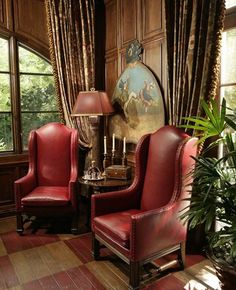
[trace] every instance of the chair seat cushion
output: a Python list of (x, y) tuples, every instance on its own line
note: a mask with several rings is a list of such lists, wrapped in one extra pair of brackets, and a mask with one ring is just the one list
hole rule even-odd
[(38, 206), (36, 207), (43, 206), (54, 206), (52, 207), (59, 206), (63, 206), (68, 205), (69, 201), (70, 202), (68, 190), (68, 187), (48, 186), (39, 186), (34, 189), (34, 190), (24, 197), (23, 197), (21, 201), (23, 206)]
[(136, 209), (132, 209), (126, 211), (118, 212), (105, 215), (96, 217), (94, 219), (94, 224), (95, 232), (97, 230), (108, 236), (116, 243), (117, 243), (123, 247), (128, 248), (129, 248), (130, 242), (131, 217), (131, 216), (141, 212), (143, 211)]

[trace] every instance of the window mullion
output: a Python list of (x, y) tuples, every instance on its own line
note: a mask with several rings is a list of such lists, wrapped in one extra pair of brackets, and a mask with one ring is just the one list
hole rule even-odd
[(10, 60), (11, 82), (11, 97), (12, 105), (13, 121), (14, 149), (15, 153), (19, 153), (18, 154), (22, 153), (21, 127), (20, 100), (20, 84), (19, 75), (18, 54), (18, 48), (16, 39), (12, 36), (10, 39)]

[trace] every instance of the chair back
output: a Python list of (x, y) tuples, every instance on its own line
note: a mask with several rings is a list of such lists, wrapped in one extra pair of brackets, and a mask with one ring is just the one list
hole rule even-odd
[[(190, 160), (191, 158), (188, 154), (184, 154), (185, 143), (189, 138), (189, 136), (179, 129), (173, 126), (165, 126), (150, 135), (150, 139), (148, 151), (148, 156), (145, 176), (141, 200), (141, 209), (145, 211), (148, 210), (159, 208), (168, 204), (172, 200), (177, 199), (183, 185), (185, 176), (182, 175), (186, 173), (186, 169), (184, 164), (188, 165), (195, 162)], [(183, 156), (188, 156), (189, 161), (183, 160)], [(187, 146), (188, 150), (194, 147), (192, 143), (191, 146)], [(196, 150), (196, 145), (192, 155)], [(194, 140), (195, 144), (196, 140)]]
[(77, 153), (76, 147), (78, 144), (77, 134), (77, 130), (69, 128), (64, 125), (60, 123), (52, 122), (54, 123), (49, 123), (36, 130), (31, 131), (29, 138), (29, 162), (36, 174), (38, 186), (67, 186), (70, 179), (71, 173), (73, 166), (73, 154)]

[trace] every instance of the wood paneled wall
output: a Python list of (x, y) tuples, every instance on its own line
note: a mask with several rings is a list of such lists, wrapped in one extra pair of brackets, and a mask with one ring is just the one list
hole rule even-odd
[(9, 30), (12, 31), (13, 29), (12, 12), (13, 14), (12, 7), (12, 2), (7, 0), (0, 0), (0, 26)]
[(162, 85), (164, 91), (166, 91), (166, 77), (167, 73), (166, 68), (165, 40), (164, 25), (164, 0), (105, 0), (106, 22), (106, 33), (105, 56), (105, 88), (110, 96), (112, 96), (117, 79), (126, 66), (125, 56), (126, 46), (136, 38), (142, 44), (144, 49), (142, 61), (152, 70)]
[(46, 11), (45, 4), (44, 0), (0, 0), (0, 26), (1, 32), (9, 36), (13, 35), (17, 37), (17, 39), (23, 42), (36, 50), (49, 59), (49, 52), (47, 30), (46, 15)]
[[(46, 12), (44, 0), (0, 0), (0, 33), (8, 38), (12, 37), (16, 37), (16, 39), (34, 49), (49, 59), (49, 52), (47, 31)], [(28, 168), (28, 154), (9, 154), (4, 156), (0, 154), (0, 189), (1, 187), (0, 196), (0, 216), (12, 214), (15, 210), (14, 185), (14, 181), (25, 174)]]
[[(164, 22), (165, 17), (164, 12), (164, 0), (105, 0), (106, 37), (105, 44), (105, 88), (109, 96), (112, 96), (117, 81), (120, 75), (126, 66), (125, 54), (128, 44), (136, 39), (143, 45), (143, 51), (142, 60), (145, 65), (147, 65), (157, 78), (163, 90), (163, 98), (165, 95), (167, 84), (167, 76), (165, 39)], [(128, 159), (131, 165), (134, 163), (133, 152), (134, 146), (131, 146), (132, 150), (128, 154)]]

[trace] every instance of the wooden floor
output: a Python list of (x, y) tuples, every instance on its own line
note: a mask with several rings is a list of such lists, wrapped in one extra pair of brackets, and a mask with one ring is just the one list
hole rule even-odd
[[(15, 231), (15, 217), (0, 219), (0, 290), (7, 289), (15, 290), (64, 289), (81, 289), (86, 290), (95, 289), (99, 290), (106, 289), (111, 290), (120, 289), (128, 289), (128, 270), (127, 265), (107, 251), (109, 250), (104, 250), (103, 255), (103, 260), (95, 262), (90, 254), (91, 244), (91, 233), (87, 231), (86, 227), (81, 227), (81, 233), (77, 235), (66, 234), (66, 230), (59, 229), (55, 226), (41, 224), (40, 228), (32, 227), (31, 223), (28, 224), (24, 236), (18, 236)], [(208, 260), (201, 256), (195, 255), (187, 255), (187, 266), (185, 271), (175, 271), (163, 277), (156, 278), (143, 285), (141, 289), (150, 290), (191, 290), (220, 289), (217, 279), (214, 274), (214, 269)]]

